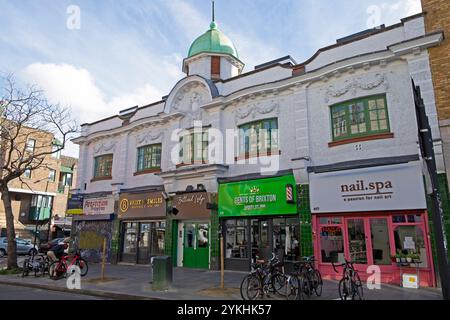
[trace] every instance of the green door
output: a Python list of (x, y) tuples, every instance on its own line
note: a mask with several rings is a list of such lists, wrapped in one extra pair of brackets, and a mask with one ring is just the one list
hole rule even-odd
[(185, 223), (184, 229), (183, 262), (183, 267), (190, 268), (209, 269), (209, 223)]

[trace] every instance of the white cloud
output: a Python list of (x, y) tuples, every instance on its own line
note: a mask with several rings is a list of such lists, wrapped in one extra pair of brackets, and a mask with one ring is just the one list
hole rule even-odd
[(384, 2), (380, 4), (381, 10), (381, 19), (384, 21), (382, 22), (388, 24), (399, 23), (398, 19), (406, 17), (422, 12), (422, 9), (420, 0), (398, 0), (393, 3), (391, 2)]
[[(160, 91), (148, 83), (128, 94), (106, 97), (104, 93), (97, 87), (95, 80), (88, 70), (65, 64), (53, 64), (33, 63), (25, 68), (20, 75), (28, 83), (37, 85), (40, 89), (44, 90), (49, 102), (55, 104), (60, 103), (60, 104), (71, 108), (73, 117), (80, 123), (94, 122), (102, 118), (117, 114), (121, 110), (137, 105), (141, 106), (161, 99), (162, 95)], [(74, 156), (78, 156), (78, 152), (77, 147), (70, 143), (65, 153)]]

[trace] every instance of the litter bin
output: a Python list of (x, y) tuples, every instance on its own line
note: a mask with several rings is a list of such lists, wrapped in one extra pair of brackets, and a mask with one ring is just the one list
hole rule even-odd
[(161, 291), (168, 290), (172, 284), (173, 274), (172, 258), (169, 256), (159, 256), (152, 258), (152, 289), (155, 291)]

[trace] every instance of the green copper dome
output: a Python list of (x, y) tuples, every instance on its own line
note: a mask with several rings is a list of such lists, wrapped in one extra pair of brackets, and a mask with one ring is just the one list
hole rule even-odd
[(218, 30), (216, 22), (212, 21), (210, 27), (210, 29), (194, 41), (189, 50), (188, 58), (196, 55), (200, 53), (212, 53), (227, 54), (231, 55), (236, 58), (239, 59), (237, 50), (231, 40), (219, 30)]

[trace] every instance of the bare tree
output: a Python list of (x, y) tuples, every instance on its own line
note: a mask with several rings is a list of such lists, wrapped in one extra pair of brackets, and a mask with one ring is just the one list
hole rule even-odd
[[(41, 168), (49, 167), (48, 161), (53, 153), (57, 153), (64, 149), (67, 143), (77, 131), (78, 126), (71, 116), (70, 110), (59, 105), (50, 104), (45, 97), (44, 93), (34, 86), (30, 86), (23, 90), (19, 89), (16, 84), (13, 76), (1, 77), (0, 80), (5, 84), (0, 93), (0, 191), (3, 204), (5, 209), (8, 244), (8, 258), (7, 265), (8, 269), (17, 268), (17, 260), (13, 209), (11, 196), (8, 184), (14, 180), (18, 179), (22, 181), (22, 175), (28, 170), (32, 171)], [(51, 135), (58, 140), (59, 144), (54, 144), (53, 139), (41, 139), (32, 152), (27, 147), (27, 142), (29, 137), (43, 136), (43, 134)], [(31, 190), (32, 188), (24, 182)]]

